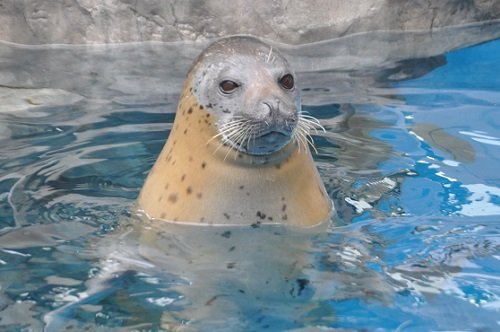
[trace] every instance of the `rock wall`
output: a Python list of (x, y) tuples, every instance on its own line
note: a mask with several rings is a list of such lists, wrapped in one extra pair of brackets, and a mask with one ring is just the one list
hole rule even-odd
[(500, 1), (494, 0), (321, 0), (314, 1), (294, 0), (257, 0), (253, 1), (239, 0), (152, 0), (146, 1), (132, 0), (0, 0), (0, 40), (26, 44), (81, 43), (116, 43), (120, 42), (202, 40), (233, 34), (251, 34), (284, 43), (301, 44), (340, 37), (353, 33), (380, 30), (431, 30), (436, 28), (496, 19), (500, 18)]

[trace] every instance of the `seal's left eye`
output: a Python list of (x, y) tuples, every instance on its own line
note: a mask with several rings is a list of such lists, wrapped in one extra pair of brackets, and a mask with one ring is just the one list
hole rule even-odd
[(290, 74), (285, 74), (279, 81), (280, 85), (284, 88), (288, 90), (289, 90), (293, 89), (294, 85), (294, 79), (292, 75)]
[(220, 88), (223, 93), (230, 93), (237, 89), (239, 86), (237, 83), (229, 80), (225, 80), (220, 83)]

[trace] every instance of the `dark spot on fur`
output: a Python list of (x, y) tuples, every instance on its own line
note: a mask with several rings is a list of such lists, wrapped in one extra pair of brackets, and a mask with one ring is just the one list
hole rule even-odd
[(244, 187), (245, 186), (241, 185), (239, 187), (240, 190), (244, 189)]
[(229, 109), (223, 109), (222, 112), (225, 113), (231, 113)]
[(238, 158), (242, 158), (244, 156), (240, 153), (238, 153)]
[(207, 113), (206, 116), (208, 119), (210, 117), (210, 113)]
[(230, 215), (227, 213), (223, 213), (224, 217), (229, 220), (230, 219)]
[(201, 193), (197, 193), (197, 195), (196, 195), (198, 199), (201, 199), (202, 197), (202, 193), (200, 192)]
[(206, 162), (202, 162), (201, 167), (203, 169), (205, 169), (206, 165)]
[(200, 222), (204, 222), (205, 221), (205, 217), (201, 217), (200, 220)]
[(282, 220), (286, 221), (288, 218), (287, 214), (284, 214), (280, 217), (282, 217)]
[(285, 204), (283, 204), (282, 209), (281, 208), (282, 212), (285, 212), (287, 208), (287, 205)]
[(192, 186), (191, 188), (190, 186), (186, 188), (186, 192), (189, 196), (192, 192)]
[(229, 248), (228, 252), (230, 252), (234, 251), (236, 247), (234, 246), (233, 246)]
[(278, 163), (275, 167), (277, 168), (275, 169), (280, 169), (281, 167), (280, 163), (279, 165)]
[(188, 130), (189, 129), (185, 129), (184, 132), (184, 134), (187, 134)]
[(269, 221), (273, 221), (273, 217), (269, 216), (268, 219)]
[(207, 108), (211, 108), (214, 106), (210, 103), (207, 105), (206, 106)]
[(231, 231), (227, 230), (229, 231), (225, 231), (220, 235), (223, 237), (229, 239), (231, 236)]
[(204, 109), (203, 105), (199, 105), (199, 109), (202, 110)]
[(181, 182), (183, 182), (185, 180), (186, 176), (186, 174), (183, 174), (181, 177)]
[(158, 202), (161, 202), (163, 198), (164, 197), (160, 195), (158, 199)]
[(260, 211), (257, 211), (256, 216), (261, 219), (265, 219), (266, 218), (266, 214)]
[(169, 195), (168, 200), (169, 202), (173, 203), (177, 202), (177, 200), (178, 198), (176, 193), (173, 193)]
[(169, 187), (169, 183), (166, 183), (164, 187), (164, 188), (166, 191)]
[(192, 114), (193, 110), (191, 107), (188, 109), (188, 114)]
[(239, 289), (238, 292), (242, 294), (245, 294), (245, 291), (243, 289)]
[(234, 262), (230, 262), (228, 263), (227, 264), (227, 269), (233, 269), (235, 267), (236, 263)]

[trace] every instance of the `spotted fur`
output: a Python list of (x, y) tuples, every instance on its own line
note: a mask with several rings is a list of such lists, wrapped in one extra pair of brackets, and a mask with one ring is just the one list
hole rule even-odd
[[(253, 154), (237, 149), (220, 134), (221, 120), (226, 108), (221, 100), (206, 98), (207, 82), (201, 78), (200, 70), (205, 72), (209, 80), (215, 74), (207, 70), (207, 64), (217, 60), (207, 56), (211, 48), (197, 61), (188, 75), (180, 100), (173, 128), (167, 141), (141, 191), (138, 201), (140, 206), (150, 217), (165, 220), (211, 225), (216, 224), (227, 224), (246, 225), (256, 228), (265, 223), (285, 223), (300, 226), (311, 226), (329, 219), (332, 209), (332, 205), (314, 164), (309, 150), (310, 136), (303, 134), (304, 138), (292, 139), (282, 147), (277, 146), (275, 151), (265, 154)], [(269, 47), (253, 39), (238, 37), (230, 42), (233, 50), (239, 50), (235, 45), (245, 49), (256, 46), (264, 48)], [(225, 51), (224, 41), (211, 49), (216, 53)], [(303, 124), (298, 130), (309, 131), (312, 125)], [(290, 105), (296, 105), (295, 94), (290, 94)], [(238, 105), (234, 105), (232, 111), (237, 110)], [(268, 81), (261, 84), (275, 84)], [(279, 98), (287, 98), (286, 94)]]

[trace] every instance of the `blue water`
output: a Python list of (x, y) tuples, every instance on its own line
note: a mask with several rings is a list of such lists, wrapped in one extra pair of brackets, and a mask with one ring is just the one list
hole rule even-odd
[[(317, 234), (302, 234), (282, 228), (261, 229), (205, 230), (165, 229), (160, 231), (139, 217), (133, 203), (168, 134), (176, 104), (176, 92), (153, 101), (105, 98), (87, 88), (81, 101), (65, 97), (27, 96), (23, 89), (21, 99), (29, 104), (0, 115), (0, 331), (39, 331), (48, 322), (53, 330), (160, 330), (162, 326), (183, 325), (186, 330), (269, 331), (295, 330), (416, 331), (496, 331), (500, 329), (500, 176), (500, 40), (444, 54), (441, 65), (419, 77), (400, 81), (400, 70), (415, 70), (419, 61), (399, 67), (379, 68), (381, 75), (371, 97), (382, 97), (384, 102), (367, 102), (305, 106), (305, 110), (320, 119), (328, 131), (315, 137), (318, 150), (315, 160), (338, 213), (331, 226)], [(0, 101), (8, 107), (12, 90), (0, 93)], [(109, 91), (124, 91), (117, 79)]]

